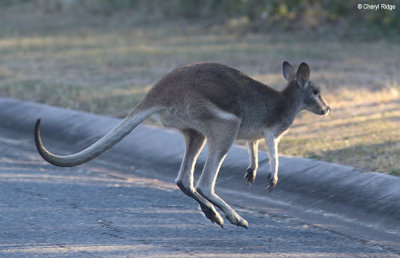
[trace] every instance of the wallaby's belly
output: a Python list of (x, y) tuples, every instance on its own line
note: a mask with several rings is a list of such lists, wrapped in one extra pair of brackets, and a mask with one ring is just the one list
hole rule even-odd
[(250, 127), (241, 127), (239, 130), (237, 137), (237, 139), (247, 140), (252, 141), (260, 139), (264, 137), (262, 128)]
[[(179, 109), (172, 108), (161, 112), (153, 116), (164, 126), (179, 129), (181, 130), (190, 128), (198, 131), (201, 133), (203, 133), (207, 123), (189, 111), (185, 112)], [(264, 127), (256, 121), (243, 121), (238, 131), (237, 139), (240, 139), (252, 141), (260, 139), (264, 137), (263, 131)]]

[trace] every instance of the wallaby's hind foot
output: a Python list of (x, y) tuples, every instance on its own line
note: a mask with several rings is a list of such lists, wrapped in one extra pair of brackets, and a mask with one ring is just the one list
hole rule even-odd
[(224, 221), (223, 219), (213, 206), (209, 207), (203, 204), (200, 204), (200, 207), (206, 217), (207, 218), (213, 223), (215, 223), (221, 227), (222, 228), (224, 228)]
[(199, 193), (195, 190), (186, 188), (181, 181), (177, 181), (177, 185), (183, 193), (190, 197), (194, 199), (198, 202), (201, 209), (206, 217), (207, 218), (213, 223), (217, 224), (223, 228), (224, 222), (223, 218), (220, 215), (212, 204)]
[(250, 167), (246, 170), (246, 172), (244, 178), (248, 183), (253, 184), (255, 180), (256, 176), (256, 173), (254, 173), (254, 169)]
[(248, 222), (235, 212), (234, 214), (228, 216), (227, 214), (226, 217), (231, 223), (231, 224), (235, 225), (239, 227), (240, 226), (245, 228), (248, 229)]
[(218, 195), (214, 194), (205, 194), (199, 189), (197, 189), (197, 192), (203, 196), (210, 202), (216, 206), (224, 212), (227, 219), (234, 225), (243, 227), (247, 229), (248, 227), (248, 222), (235, 212), (235, 210), (233, 209), (221, 199)]

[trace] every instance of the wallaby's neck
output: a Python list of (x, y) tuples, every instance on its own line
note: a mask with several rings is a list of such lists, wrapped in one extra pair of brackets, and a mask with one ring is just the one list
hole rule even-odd
[(289, 82), (285, 89), (282, 90), (281, 93), (284, 98), (285, 102), (285, 106), (286, 114), (289, 119), (293, 121), (297, 114), (302, 110), (303, 104), (303, 98), (301, 90), (298, 85), (296, 81)]

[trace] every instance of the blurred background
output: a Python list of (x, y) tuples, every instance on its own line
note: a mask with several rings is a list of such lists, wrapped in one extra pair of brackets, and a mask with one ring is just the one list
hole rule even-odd
[[(305, 61), (311, 66), (311, 79), (322, 87), (322, 93), (332, 108), (331, 114), (325, 118), (302, 112), (289, 132), (282, 140), (280, 146), (280, 154), (311, 158), (355, 166), (365, 171), (376, 171), (400, 176), (400, 43), (400, 1), (308, 0), (231, 0), (227, 1), (211, 0), (118, 0), (0, 0), (0, 96), (21, 99), (122, 118), (140, 101), (149, 88), (165, 74), (177, 67), (195, 62), (216, 62), (229, 65), (278, 90), (282, 89), (285, 85), (281, 70), (282, 61), (287, 60), (296, 66)], [(379, 10), (368, 10), (368, 5), (380, 4)]]

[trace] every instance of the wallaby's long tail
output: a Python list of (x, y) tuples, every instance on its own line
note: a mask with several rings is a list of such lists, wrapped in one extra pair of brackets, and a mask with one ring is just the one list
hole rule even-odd
[(123, 121), (104, 136), (96, 142), (87, 148), (75, 154), (63, 156), (53, 154), (44, 147), (40, 135), (40, 118), (37, 120), (34, 131), (36, 148), (40, 155), (48, 162), (56, 166), (67, 167), (76, 166), (87, 162), (91, 160), (107, 150), (123, 139), (126, 136), (136, 127), (147, 118), (153, 114), (163, 109), (160, 107), (155, 107), (144, 109), (136, 107)]

